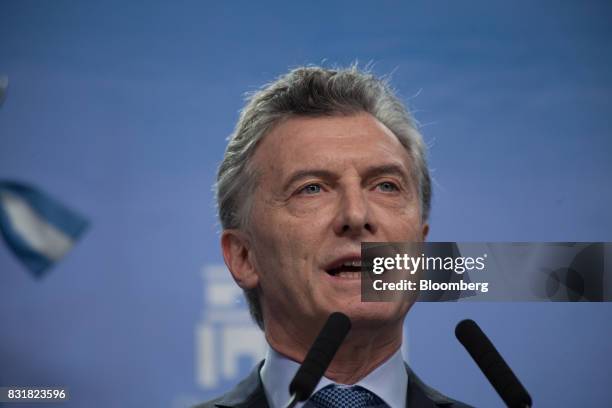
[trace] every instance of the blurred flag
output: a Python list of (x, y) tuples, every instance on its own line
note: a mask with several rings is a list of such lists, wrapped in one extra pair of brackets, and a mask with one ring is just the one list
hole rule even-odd
[(0, 104), (1, 106), (4, 101), (5, 97), (8, 86), (8, 77), (5, 75), (0, 75)]
[(41, 276), (73, 247), (76, 241), (87, 227), (87, 220), (61, 203), (39, 190), (27, 184), (16, 182), (0, 180), (0, 230), (7, 244), (23, 264), (36, 276)]

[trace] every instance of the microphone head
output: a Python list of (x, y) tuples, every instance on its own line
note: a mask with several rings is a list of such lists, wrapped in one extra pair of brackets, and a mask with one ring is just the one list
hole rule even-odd
[(328, 318), (308, 352), (302, 364), (295, 375), (289, 387), (289, 391), (290, 395), (295, 394), (297, 401), (304, 401), (310, 397), (324, 373), (328, 367), (341, 344), (350, 330), (351, 326), (350, 320), (345, 314), (338, 312), (334, 312)]
[(471, 356), (505, 403), (510, 407), (530, 407), (532, 403), (531, 397), (496, 349), (492, 343), (476, 323), (470, 319), (466, 319), (457, 324), (455, 331), (455, 335)]

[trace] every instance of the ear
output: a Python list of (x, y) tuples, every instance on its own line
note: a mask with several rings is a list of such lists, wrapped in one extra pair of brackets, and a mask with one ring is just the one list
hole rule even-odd
[(422, 240), (425, 241), (427, 237), (429, 231), (429, 227), (428, 223), (424, 223), (422, 229)]
[(237, 284), (243, 289), (252, 289), (256, 287), (259, 281), (259, 277), (256, 272), (255, 268), (251, 259), (252, 256), (250, 242), (247, 235), (242, 231), (234, 229), (227, 229), (222, 232), (221, 239), (222, 250), (225, 263)]

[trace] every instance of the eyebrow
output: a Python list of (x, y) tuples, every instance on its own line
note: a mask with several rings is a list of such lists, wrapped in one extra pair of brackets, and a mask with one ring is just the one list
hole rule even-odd
[[(370, 179), (379, 176), (392, 174), (397, 176), (405, 183), (409, 185), (409, 178), (402, 166), (395, 164), (386, 164), (382, 165), (378, 165), (367, 168), (363, 175), (363, 179)], [(338, 179), (338, 174), (331, 171), (320, 169), (305, 169), (303, 170), (298, 170), (291, 175), (283, 187), (283, 191), (285, 191), (296, 182), (311, 177), (325, 179)]]

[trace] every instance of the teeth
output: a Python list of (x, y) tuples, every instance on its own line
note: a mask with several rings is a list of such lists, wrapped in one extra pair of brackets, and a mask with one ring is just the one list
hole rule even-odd
[(356, 267), (361, 267), (362, 265), (361, 260), (352, 260), (354, 261), (345, 262), (341, 265), (343, 266)]
[(361, 273), (359, 272), (341, 272), (334, 276), (344, 279), (360, 279), (361, 275)]

